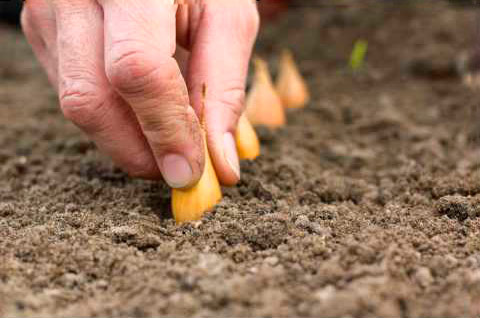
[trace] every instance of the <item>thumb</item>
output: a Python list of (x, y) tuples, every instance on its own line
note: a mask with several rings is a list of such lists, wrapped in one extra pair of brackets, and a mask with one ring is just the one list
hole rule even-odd
[[(243, 111), (245, 91), (245, 86), (249, 60), (258, 29), (259, 20), (255, 3), (250, 1), (212, 0), (205, 0), (202, 5), (195, 35), (191, 42), (191, 52), (188, 79), (189, 92), (193, 106), (198, 113), (203, 115), (207, 132), (207, 141), (210, 154), (220, 181), (226, 185), (232, 185), (238, 182), (240, 178), (240, 172), (239, 163), (234, 136), (238, 120)], [(202, 88), (204, 84), (207, 88), (207, 92), (204, 109), (201, 110)]]

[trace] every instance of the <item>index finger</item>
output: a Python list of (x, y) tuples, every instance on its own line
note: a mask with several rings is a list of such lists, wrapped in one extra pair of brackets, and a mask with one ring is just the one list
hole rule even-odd
[(176, 5), (170, 0), (98, 0), (104, 12), (106, 74), (111, 84), (130, 105), (137, 117), (143, 132), (151, 148), (161, 172), (168, 184), (176, 188), (186, 187), (195, 183), (202, 174), (204, 165), (203, 144), (200, 127), (195, 113), (189, 103), (188, 91), (178, 65), (173, 57), (176, 45), (175, 22)]

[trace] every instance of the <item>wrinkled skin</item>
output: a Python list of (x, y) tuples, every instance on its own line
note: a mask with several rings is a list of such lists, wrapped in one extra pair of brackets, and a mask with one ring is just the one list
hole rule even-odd
[[(224, 185), (233, 185), (240, 179), (239, 166), (233, 136), (239, 116), (242, 112), (248, 63), (258, 29), (259, 20), (255, 2), (248, 0), (188, 0), (178, 5), (169, 0), (27, 0), (22, 13), (22, 27), (37, 57), (45, 69), (52, 84), (57, 89), (62, 112), (95, 142), (100, 150), (107, 154), (132, 176), (153, 179), (163, 178), (173, 187), (184, 187), (194, 184), (202, 174), (204, 163), (204, 152), (201, 128), (198, 118), (203, 117), (207, 133), (207, 145), (220, 180)], [(202, 87), (205, 83), (207, 88), (206, 107), (202, 107)]]

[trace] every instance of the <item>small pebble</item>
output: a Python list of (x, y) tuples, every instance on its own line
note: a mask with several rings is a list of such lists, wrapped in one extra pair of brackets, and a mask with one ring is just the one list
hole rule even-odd
[(269, 257), (265, 258), (264, 262), (269, 265), (273, 267), (274, 266), (276, 266), (279, 262), (279, 261), (278, 257), (272, 256), (273, 257)]

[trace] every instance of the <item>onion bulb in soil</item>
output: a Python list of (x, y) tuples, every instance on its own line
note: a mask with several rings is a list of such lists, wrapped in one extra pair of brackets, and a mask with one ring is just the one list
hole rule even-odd
[(243, 113), (239, 120), (235, 136), (238, 155), (241, 160), (253, 160), (257, 158), (260, 154), (260, 143), (256, 133), (253, 127), (247, 118)]
[(246, 116), (252, 125), (261, 125), (266, 126), (272, 129), (278, 128), (285, 125), (286, 122), (285, 111), (280, 98), (273, 84), (268, 68), (267, 62), (258, 57), (254, 57), (254, 76), (252, 86), (246, 100)]
[(277, 91), (282, 101), (283, 105), (287, 108), (302, 108), (309, 102), (310, 98), (308, 87), (305, 81), (299, 71), (292, 54), (289, 50), (284, 50), (281, 57), (279, 68), (279, 75), (277, 79), (276, 86)]
[[(212, 162), (207, 146), (206, 131), (203, 118), (201, 118), (203, 139), (204, 144), (205, 164), (203, 173), (199, 181), (194, 185), (188, 188), (180, 189), (172, 189), (172, 212), (177, 224), (201, 219), (205, 213), (213, 209), (215, 205), (221, 201), (222, 197), (221, 187)], [(204, 86), (203, 93), (203, 106), (202, 113), (204, 113), (206, 88)]]

